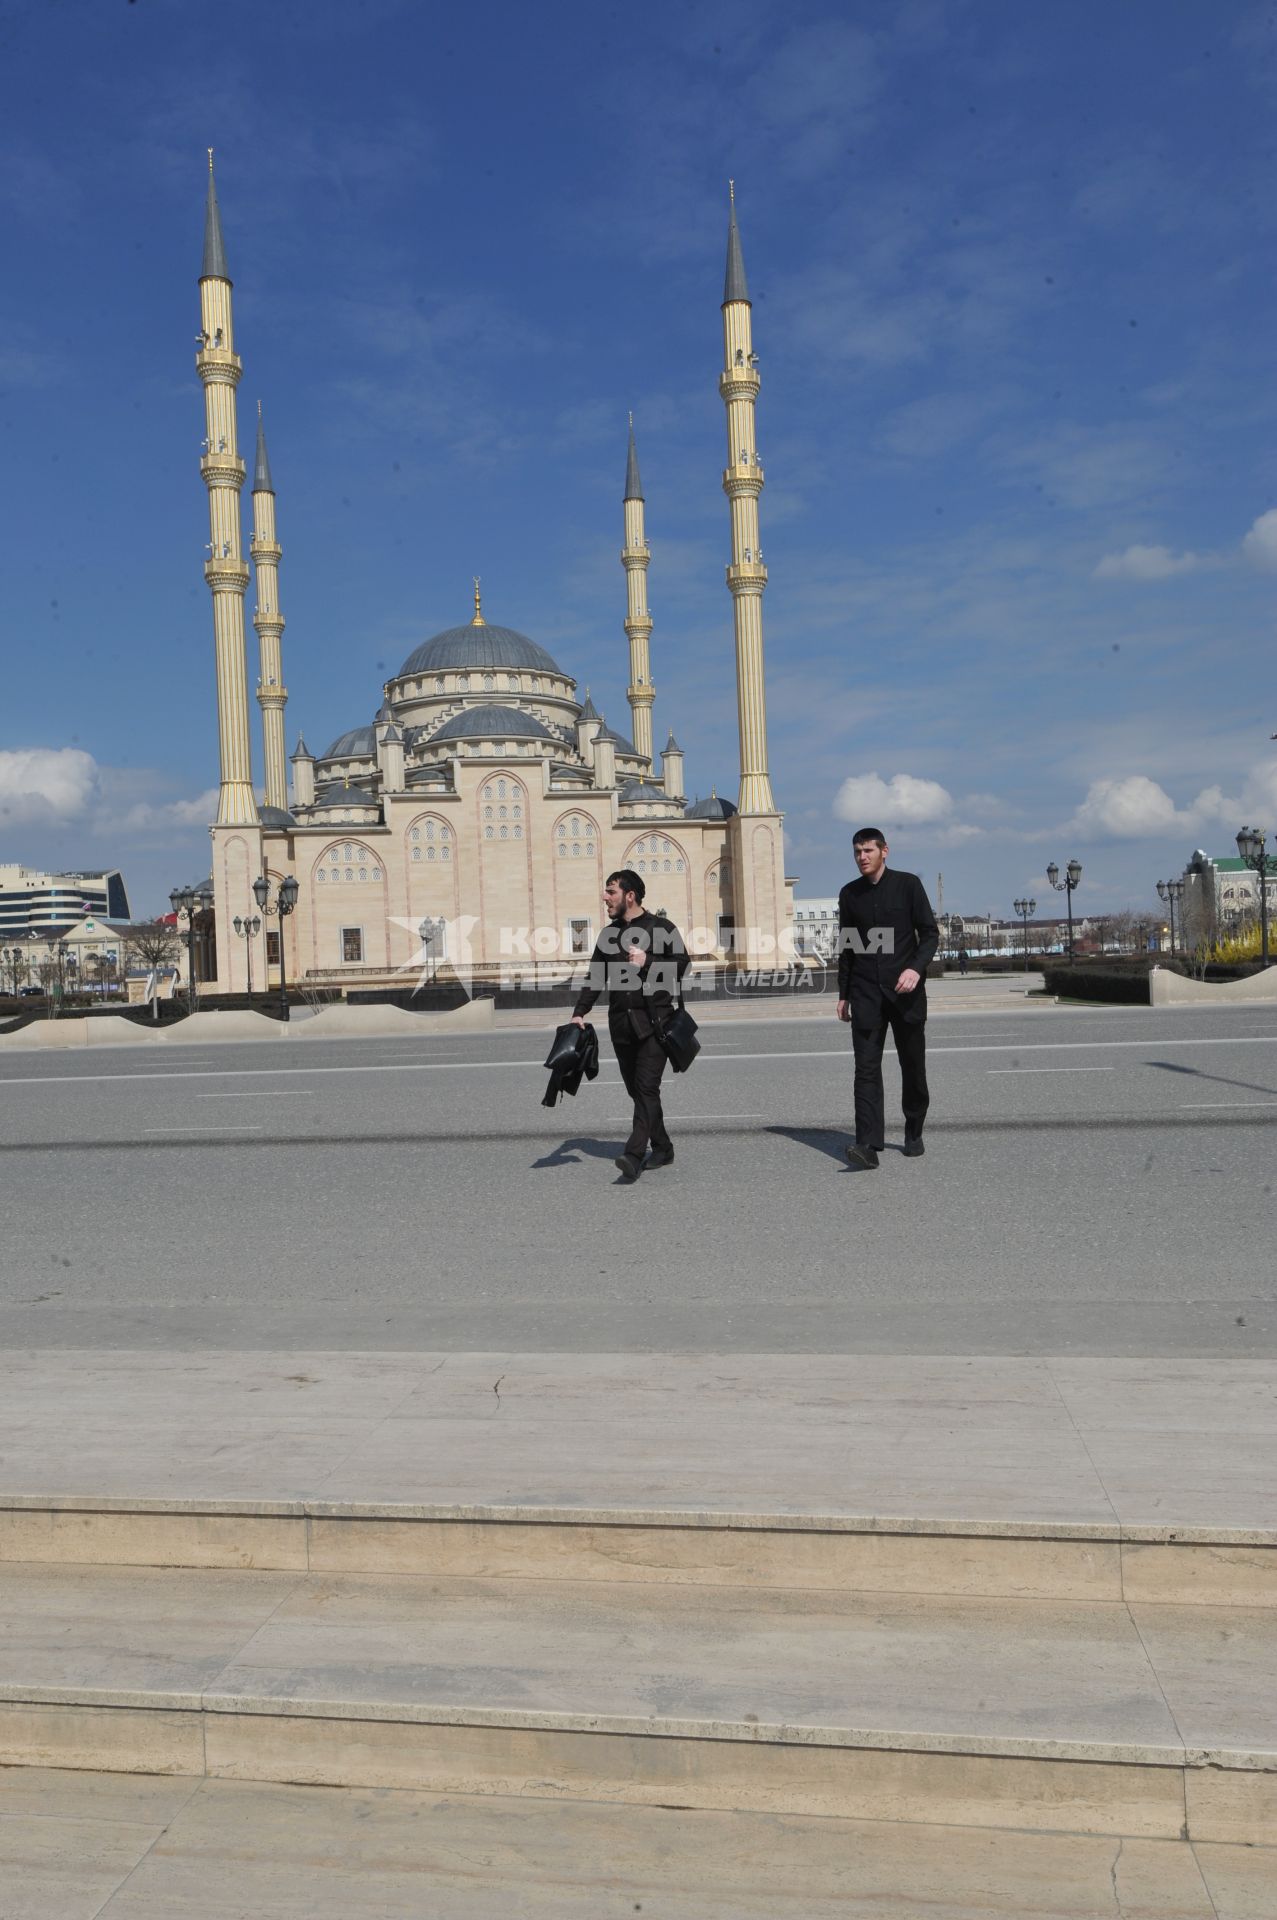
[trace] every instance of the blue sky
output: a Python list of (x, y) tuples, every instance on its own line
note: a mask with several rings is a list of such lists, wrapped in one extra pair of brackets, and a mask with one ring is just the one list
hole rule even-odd
[(1277, 602), (1277, 392), (1273, 272), (1277, 35), (1271, 8), (1223, 4), (867, 4), (435, 5), (426, 0), (220, 0), (0, 0), (0, 416), (7, 560), (0, 707), (0, 860), (123, 868), (139, 912), (204, 872), (217, 751), (194, 334), (207, 145), (214, 144), (241, 356), (241, 445), (263, 399), (278, 499), (290, 746), (301, 728), (314, 750), (375, 712), (382, 682), (421, 639), (468, 616), (471, 573), (482, 573), (488, 617), (534, 636), (627, 728), (621, 509), (626, 410), (634, 408), (647, 501), (657, 733), (677, 729), (691, 793), (737, 787), (719, 321), (728, 175), (735, 175), (763, 383), (759, 412), (771, 762), (801, 894), (824, 894), (848, 877), (850, 829), (869, 818), (953, 908), (1006, 913), (1050, 861), (1083, 860), (1082, 910), (1141, 905), (1197, 844), (1225, 853), (1244, 820), (1277, 830), (1273, 623)]

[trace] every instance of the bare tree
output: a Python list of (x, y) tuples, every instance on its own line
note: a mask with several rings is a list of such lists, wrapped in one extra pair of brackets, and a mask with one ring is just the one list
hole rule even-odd
[(174, 966), (181, 952), (181, 940), (176, 928), (160, 920), (149, 923), (138, 923), (130, 927), (121, 937), (126, 961), (149, 970), (157, 970)]

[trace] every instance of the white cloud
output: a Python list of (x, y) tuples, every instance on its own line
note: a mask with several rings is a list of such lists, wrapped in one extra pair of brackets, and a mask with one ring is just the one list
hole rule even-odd
[(1277, 803), (1277, 766), (1261, 763), (1251, 769), (1238, 795), (1228, 795), (1217, 783), (1202, 789), (1185, 807), (1179, 808), (1168, 792), (1154, 780), (1139, 774), (1100, 779), (1092, 783), (1083, 802), (1065, 830), (1101, 839), (1138, 839), (1179, 832), (1196, 833), (1208, 828), (1224, 830), (1228, 839), (1251, 815), (1264, 819)]
[(947, 821), (953, 812), (953, 798), (938, 782), (899, 772), (885, 780), (872, 771), (845, 779), (837, 792), (833, 809), (836, 817), (855, 825), (916, 825)]
[(219, 798), (218, 788), (213, 787), (190, 799), (143, 799), (135, 801), (112, 816), (111, 823), (113, 830), (130, 837), (143, 837), (170, 832), (175, 828), (192, 827), (206, 828), (216, 818)]
[(1263, 571), (1277, 571), (1277, 508), (1269, 510), (1257, 518), (1242, 541), (1243, 555), (1250, 564)]
[(1073, 823), (1077, 831), (1103, 837), (1138, 838), (1170, 831), (1184, 822), (1172, 799), (1158, 783), (1143, 775), (1132, 775), (1122, 778), (1101, 779), (1092, 783)]
[[(1094, 577), (1098, 579), (1122, 579), (1143, 582), (1160, 580), (1218, 564), (1213, 557), (1188, 551), (1177, 554), (1167, 547), (1136, 544), (1119, 553), (1109, 554), (1102, 558), (1094, 570)], [(1277, 549), (1277, 534), (1273, 542)]]
[(99, 790), (99, 769), (91, 754), (76, 748), (30, 748), (0, 751), (0, 819), (9, 824), (32, 822), (51, 824), (72, 820), (82, 815)]

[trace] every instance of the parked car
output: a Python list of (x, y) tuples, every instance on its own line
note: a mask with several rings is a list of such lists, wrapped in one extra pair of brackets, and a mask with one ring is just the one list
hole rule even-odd
[(19, 989), (19, 993), (18, 997), (45, 997), (45, 990), (41, 987), (37, 985), (25, 985)]

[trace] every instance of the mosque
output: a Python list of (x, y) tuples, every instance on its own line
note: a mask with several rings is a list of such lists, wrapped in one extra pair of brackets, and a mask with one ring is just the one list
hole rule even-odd
[[(487, 618), (476, 579), (470, 618), (420, 643), (384, 687), (374, 719), (344, 732), (316, 756), (299, 736), (287, 787), (280, 561), (275, 492), (259, 406), (251, 499), (264, 783), (260, 801), (253, 787), (240, 499), (248, 468), (238, 452), (236, 393), (243, 365), (235, 350), (230, 277), (210, 151), (196, 365), (205, 392), (206, 436), (201, 467), (210, 505), (209, 557), (204, 569), (213, 601), (220, 754), (219, 805), (212, 833), (212, 934), (203, 941), (205, 993), (234, 992), (286, 978), (365, 986), (443, 963), (464, 978), (558, 975), (593, 949), (607, 873), (628, 866), (646, 877), (648, 904), (671, 915), (707, 962), (728, 968), (775, 965), (790, 936), (793, 894), (784, 874), (782, 820), (773, 801), (767, 758), (762, 613), (767, 574), (759, 541), (759, 497), (765, 481), (754, 438), (758, 375), (741, 241), (732, 194), (722, 308), (728, 457), (722, 483), (730, 505), (731, 561), (726, 571), (733, 610), (740, 756), (738, 799), (687, 800), (683, 753), (672, 732), (655, 754), (645, 503), (631, 419), (623, 498), (629, 735), (609, 725), (567, 670), (531, 637)], [(294, 910), (277, 911), (284, 878), (296, 880)]]

